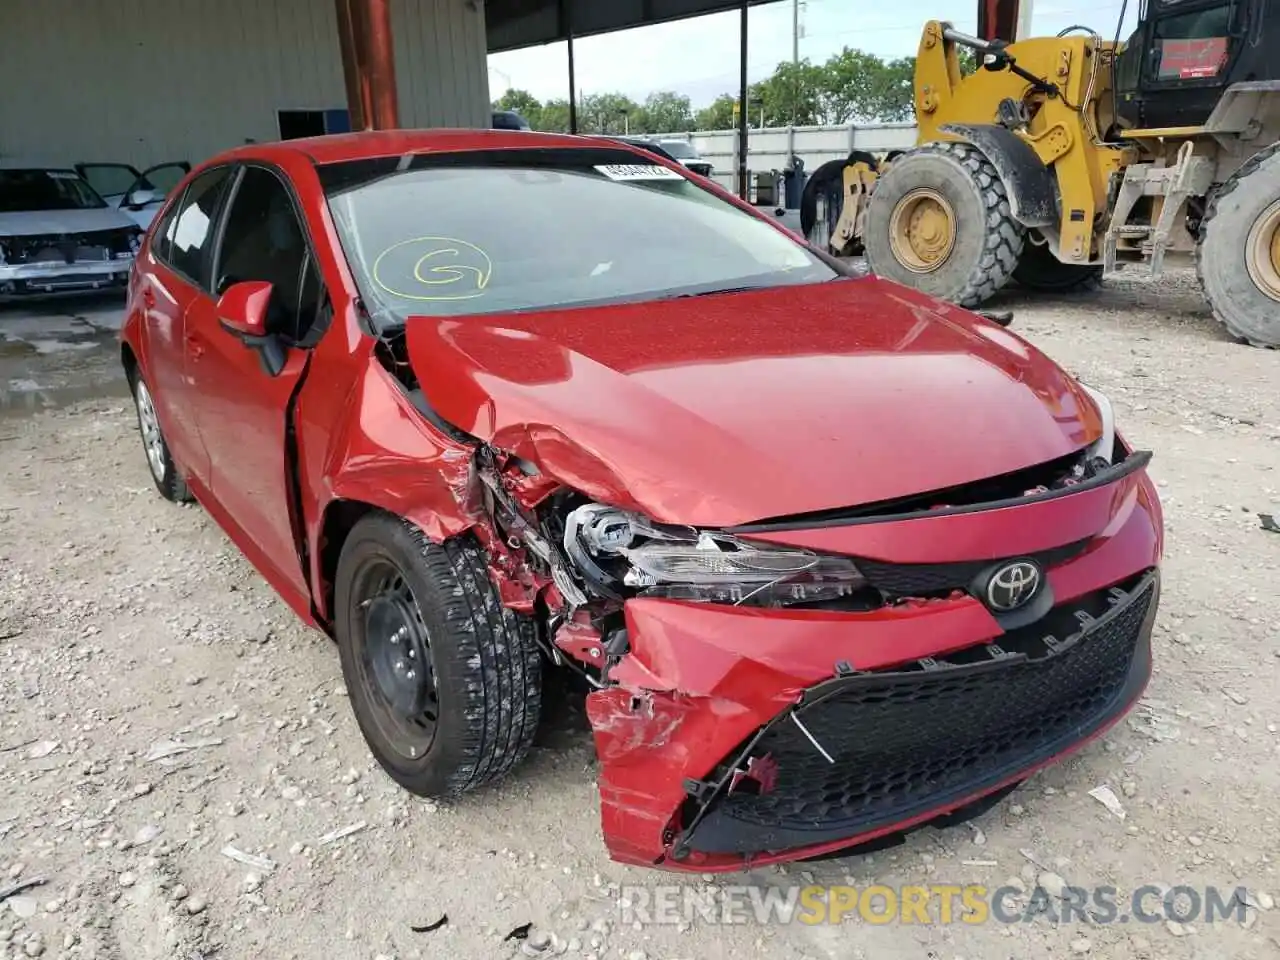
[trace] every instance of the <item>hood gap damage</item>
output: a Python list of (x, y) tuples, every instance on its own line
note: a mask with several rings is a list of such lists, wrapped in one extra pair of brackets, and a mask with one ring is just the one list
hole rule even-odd
[[(432, 408), (415, 374), (402, 330), (380, 339), (376, 356), (431, 427), (470, 450), (471, 533), (487, 551), (489, 576), (504, 605), (535, 620), (542, 655), (584, 683), (597, 751), (605, 767), (636, 749), (661, 750), (696, 703), (712, 703), (717, 694), (681, 683), (672, 663), (656, 663), (648, 645), (635, 651), (625, 610), (628, 600), (654, 598), (712, 607), (860, 613), (887, 607), (972, 601), (973, 564), (928, 565), (935, 576), (930, 587), (906, 564), (887, 564), (751, 539), (751, 533), (904, 520), (1028, 504), (1114, 483), (1146, 466), (1150, 453), (1130, 450), (1118, 441), (1101, 457), (1096, 444), (1011, 473), (906, 498), (770, 519), (718, 530), (661, 523), (583, 496), (558, 479), (553, 456), (534, 462), (461, 430)], [(663, 852), (646, 862), (679, 861), (706, 865), (706, 856), (737, 855), (745, 865), (785, 847), (764, 845), (730, 850), (695, 843), (695, 837), (724, 804), (770, 795), (785, 772), (776, 753), (759, 747), (780, 727), (794, 720), (795, 734), (829, 765), (836, 762), (822, 735), (800, 719), (812, 705), (804, 687), (755, 725), (752, 733), (702, 778), (685, 777), (661, 835)], [(888, 676), (982, 670), (982, 665), (943, 655), (913, 659)], [(1080, 540), (1046, 553), (1041, 562), (1046, 568), (1081, 556), (1089, 542)], [(842, 660), (831, 665), (830, 684), (845, 685), (868, 675)], [(993, 642), (972, 648), (998, 666), (1018, 657)], [(944, 816), (959, 817), (974, 798), (954, 792), (943, 798)], [(1060, 643), (1050, 635), (1043, 639), (1044, 659), (1063, 657), (1076, 641)], [(602, 771), (601, 793), (613, 789)]]

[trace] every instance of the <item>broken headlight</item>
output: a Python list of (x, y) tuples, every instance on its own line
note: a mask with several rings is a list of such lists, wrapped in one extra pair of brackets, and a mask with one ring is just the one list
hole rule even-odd
[(565, 549), (585, 581), (598, 592), (617, 599), (629, 594), (709, 602), (777, 606), (835, 599), (851, 595), (867, 583), (849, 558), (743, 539), (724, 532), (653, 523), (640, 515), (593, 503), (572, 510), (565, 522)]
[(1086, 460), (1102, 459), (1108, 465), (1114, 462), (1116, 438), (1114, 411), (1112, 404), (1107, 396), (1081, 382), (1080, 387), (1090, 396), (1097, 408), (1101, 422), (1102, 434), (1089, 448), (1086, 455)]

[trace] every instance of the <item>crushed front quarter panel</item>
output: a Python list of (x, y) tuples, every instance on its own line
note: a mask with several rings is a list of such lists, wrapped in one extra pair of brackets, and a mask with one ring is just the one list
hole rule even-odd
[[(691, 870), (734, 870), (818, 851), (760, 850), (746, 856), (690, 853), (681, 861), (671, 856), (690, 782), (703, 782), (754, 733), (794, 705), (806, 690), (833, 678), (841, 661), (856, 671), (875, 671), (996, 642), (1003, 634), (994, 616), (972, 596), (964, 595), (910, 602), (861, 613), (744, 608), (649, 599), (630, 599), (625, 608), (631, 650), (608, 675), (617, 685), (588, 695), (588, 709), (601, 762), (602, 823), (611, 855), (625, 862)], [(1088, 549), (1047, 572), (1058, 605), (1067, 604), (1157, 566), (1161, 547), (1158, 500), (1146, 474), (1138, 474), (1130, 491), (1065, 497), (1038, 506), (796, 533), (794, 540), (821, 533), (829, 550), (846, 534), (851, 547), (877, 526), (882, 555), (899, 536), (909, 545), (919, 534), (942, 544), (955, 540), (981, 552), (981, 537), (1018, 543), (1018, 530), (1043, 527), (1042, 542), (1062, 544), (1088, 531)], [(864, 835), (823, 842), (822, 850), (838, 849), (939, 815), (958, 803)]]

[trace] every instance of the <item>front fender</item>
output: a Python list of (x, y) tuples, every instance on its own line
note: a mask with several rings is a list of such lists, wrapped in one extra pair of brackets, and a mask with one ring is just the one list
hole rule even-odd
[(945, 124), (940, 130), (970, 144), (983, 153), (996, 169), (1006, 189), (1014, 218), (1025, 227), (1048, 227), (1059, 224), (1057, 193), (1054, 175), (1042, 162), (1030, 145), (1007, 128), (997, 125)]
[[(303, 495), (308, 531), (313, 599), (322, 619), (329, 616), (322, 559), (330, 545), (324, 541), (334, 510), (353, 506), (359, 511), (372, 507), (400, 517), (419, 527), (428, 538), (438, 543), (471, 528), (480, 516), (472, 475), (472, 450), (432, 427), (389, 373), (368, 355), (349, 395), (339, 401), (332, 384), (304, 395), (299, 417), (304, 451), (310, 444), (327, 449), (323, 459), (317, 458), (318, 474), (303, 469)], [(335, 435), (324, 427), (333, 422), (344, 425)]]

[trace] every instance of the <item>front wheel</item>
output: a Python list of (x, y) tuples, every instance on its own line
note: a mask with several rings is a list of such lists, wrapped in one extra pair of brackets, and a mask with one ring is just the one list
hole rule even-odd
[(1197, 269), (1205, 296), (1214, 313), (1231, 334), (1256, 346), (1280, 347), (1280, 142), (1252, 157), (1214, 193), (1202, 221), (1197, 253)]
[(357, 722), (376, 760), (403, 788), (422, 796), (455, 797), (503, 776), (528, 753), (539, 720), (541, 703), (541, 664), (532, 621), (503, 606), (487, 574), (485, 554), (473, 540), (463, 537), (437, 545), (411, 524), (387, 514), (373, 512), (355, 524), (343, 547), (336, 576), (334, 618), (343, 674)]

